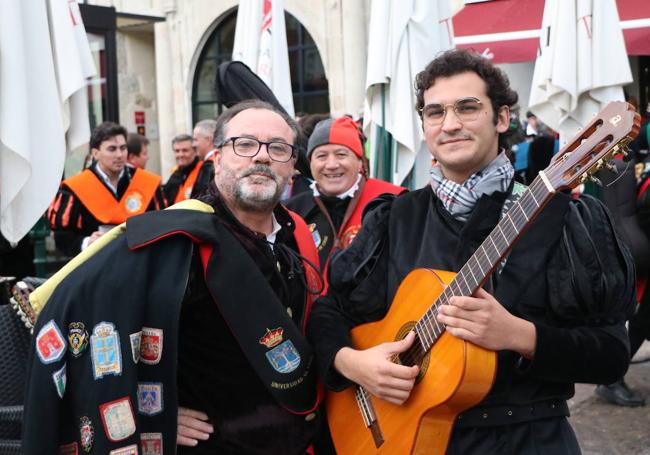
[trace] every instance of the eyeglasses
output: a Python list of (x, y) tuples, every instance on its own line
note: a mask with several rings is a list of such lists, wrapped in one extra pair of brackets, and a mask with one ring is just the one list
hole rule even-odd
[(254, 138), (242, 137), (232, 137), (225, 140), (221, 145), (222, 147), (230, 141), (232, 144), (232, 148), (235, 154), (242, 157), (254, 157), (260, 152), (262, 145), (266, 145), (268, 155), (273, 161), (282, 162), (287, 162), (294, 156), (295, 148), (293, 145), (282, 142), (266, 142), (260, 141)]
[(469, 122), (477, 119), (482, 109), (482, 102), (476, 98), (471, 97), (458, 100), (452, 104), (442, 104), (436, 103), (427, 105), (420, 109), (423, 121), (430, 126), (436, 126), (443, 123), (447, 113), (447, 108), (452, 107), (457, 118), (461, 122)]

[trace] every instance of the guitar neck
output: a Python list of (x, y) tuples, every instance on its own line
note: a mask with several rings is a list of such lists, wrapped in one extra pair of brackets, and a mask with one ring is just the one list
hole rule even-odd
[(448, 304), (451, 296), (472, 296), (477, 289), (483, 285), (508, 253), (534, 219), (552, 198), (555, 192), (542, 172), (532, 183), (521, 197), (515, 202), (480, 246), (464, 265), (438, 298), (415, 325), (415, 330), (425, 354), (432, 347), (445, 329), (444, 325), (437, 320), (438, 309), (439, 305)]

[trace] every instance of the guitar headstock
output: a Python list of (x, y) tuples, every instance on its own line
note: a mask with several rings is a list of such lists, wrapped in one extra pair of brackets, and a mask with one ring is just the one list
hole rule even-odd
[(610, 103), (581, 131), (556, 154), (547, 168), (543, 171), (553, 188), (557, 191), (573, 188), (582, 183), (592, 174), (603, 168), (614, 155), (621, 153), (625, 154), (625, 146), (638, 135), (640, 129), (641, 117), (628, 102), (615, 101)]

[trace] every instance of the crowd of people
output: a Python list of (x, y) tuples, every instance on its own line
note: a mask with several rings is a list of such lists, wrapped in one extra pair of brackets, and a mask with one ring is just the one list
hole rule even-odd
[[(90, 139), (92, 160), (86, 170), (64, 180), (46, 215), (59, 249), (76, 261), (36, 291), (41, 302), (25, 398), (23, 453), (182, 454), (336, 454), (327, 421), (327, 394), (361, 385), (374, 399), (408, 407), (424, 365), (393, 360), (426, 344), (426, 334), (414, 328), (402, 338), (360, 350), (351, 340), (354, 327), (384, 318), (408, 273), (419, 268), (458, 272), (482, 250), (485, 242), (556, 151), (555, 139), (530, 113), (524, 126), (513, 120), (519, 98), (503, 72), (483, 57), (466, 50), (450, 50), (435, 58), (415, 79), (415, 94), (424, 138), (433, 159), (429, 184), (414, 191), (369, 177), (363, 135), (351, 117), (306, 117), (297, 122), (276, 106), (260, 100), (243, 101), (225, 110), (217, 119), (197, 122), (192, 133), (175, 135), (171, 144), (177, 165), (166, 182), (146, 169), (149, 140), (109, 121), (96, 126)], [(435, 325), (460, 340), (497, 353), (493, 387), (473, 405), (453, 417), (446, 454), (580, 454), (580, 447), (567, 418), (575, 382), (599, 384), (599, 395), (624, 406), (645, 404), (623, 381), (631, 357), (650, 334), (648, 295), (636, 294), (635, 278), (647, 276), (604, 203), (592, 196), (558, 193), (514, 246), (483, 279), (451, 290), (435, 315)], [(648, 223), (648, 185), (642, 185), (640, 219)]]

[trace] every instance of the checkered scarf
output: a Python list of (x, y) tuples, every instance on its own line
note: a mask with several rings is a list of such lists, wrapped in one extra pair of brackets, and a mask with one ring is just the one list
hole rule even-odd
[(514, 170), (505, 152), (501, 152), (486, 168), (470, 176), (462, 185), (445, 178), (439, 165), (434, 166), (430, 171), (432, 188), (447, 210), (458, 220), (467, 221), (476, 203), (483, 194), (491, 194), (497, 191), (503, 192), (507, 190), (514, 175)]

